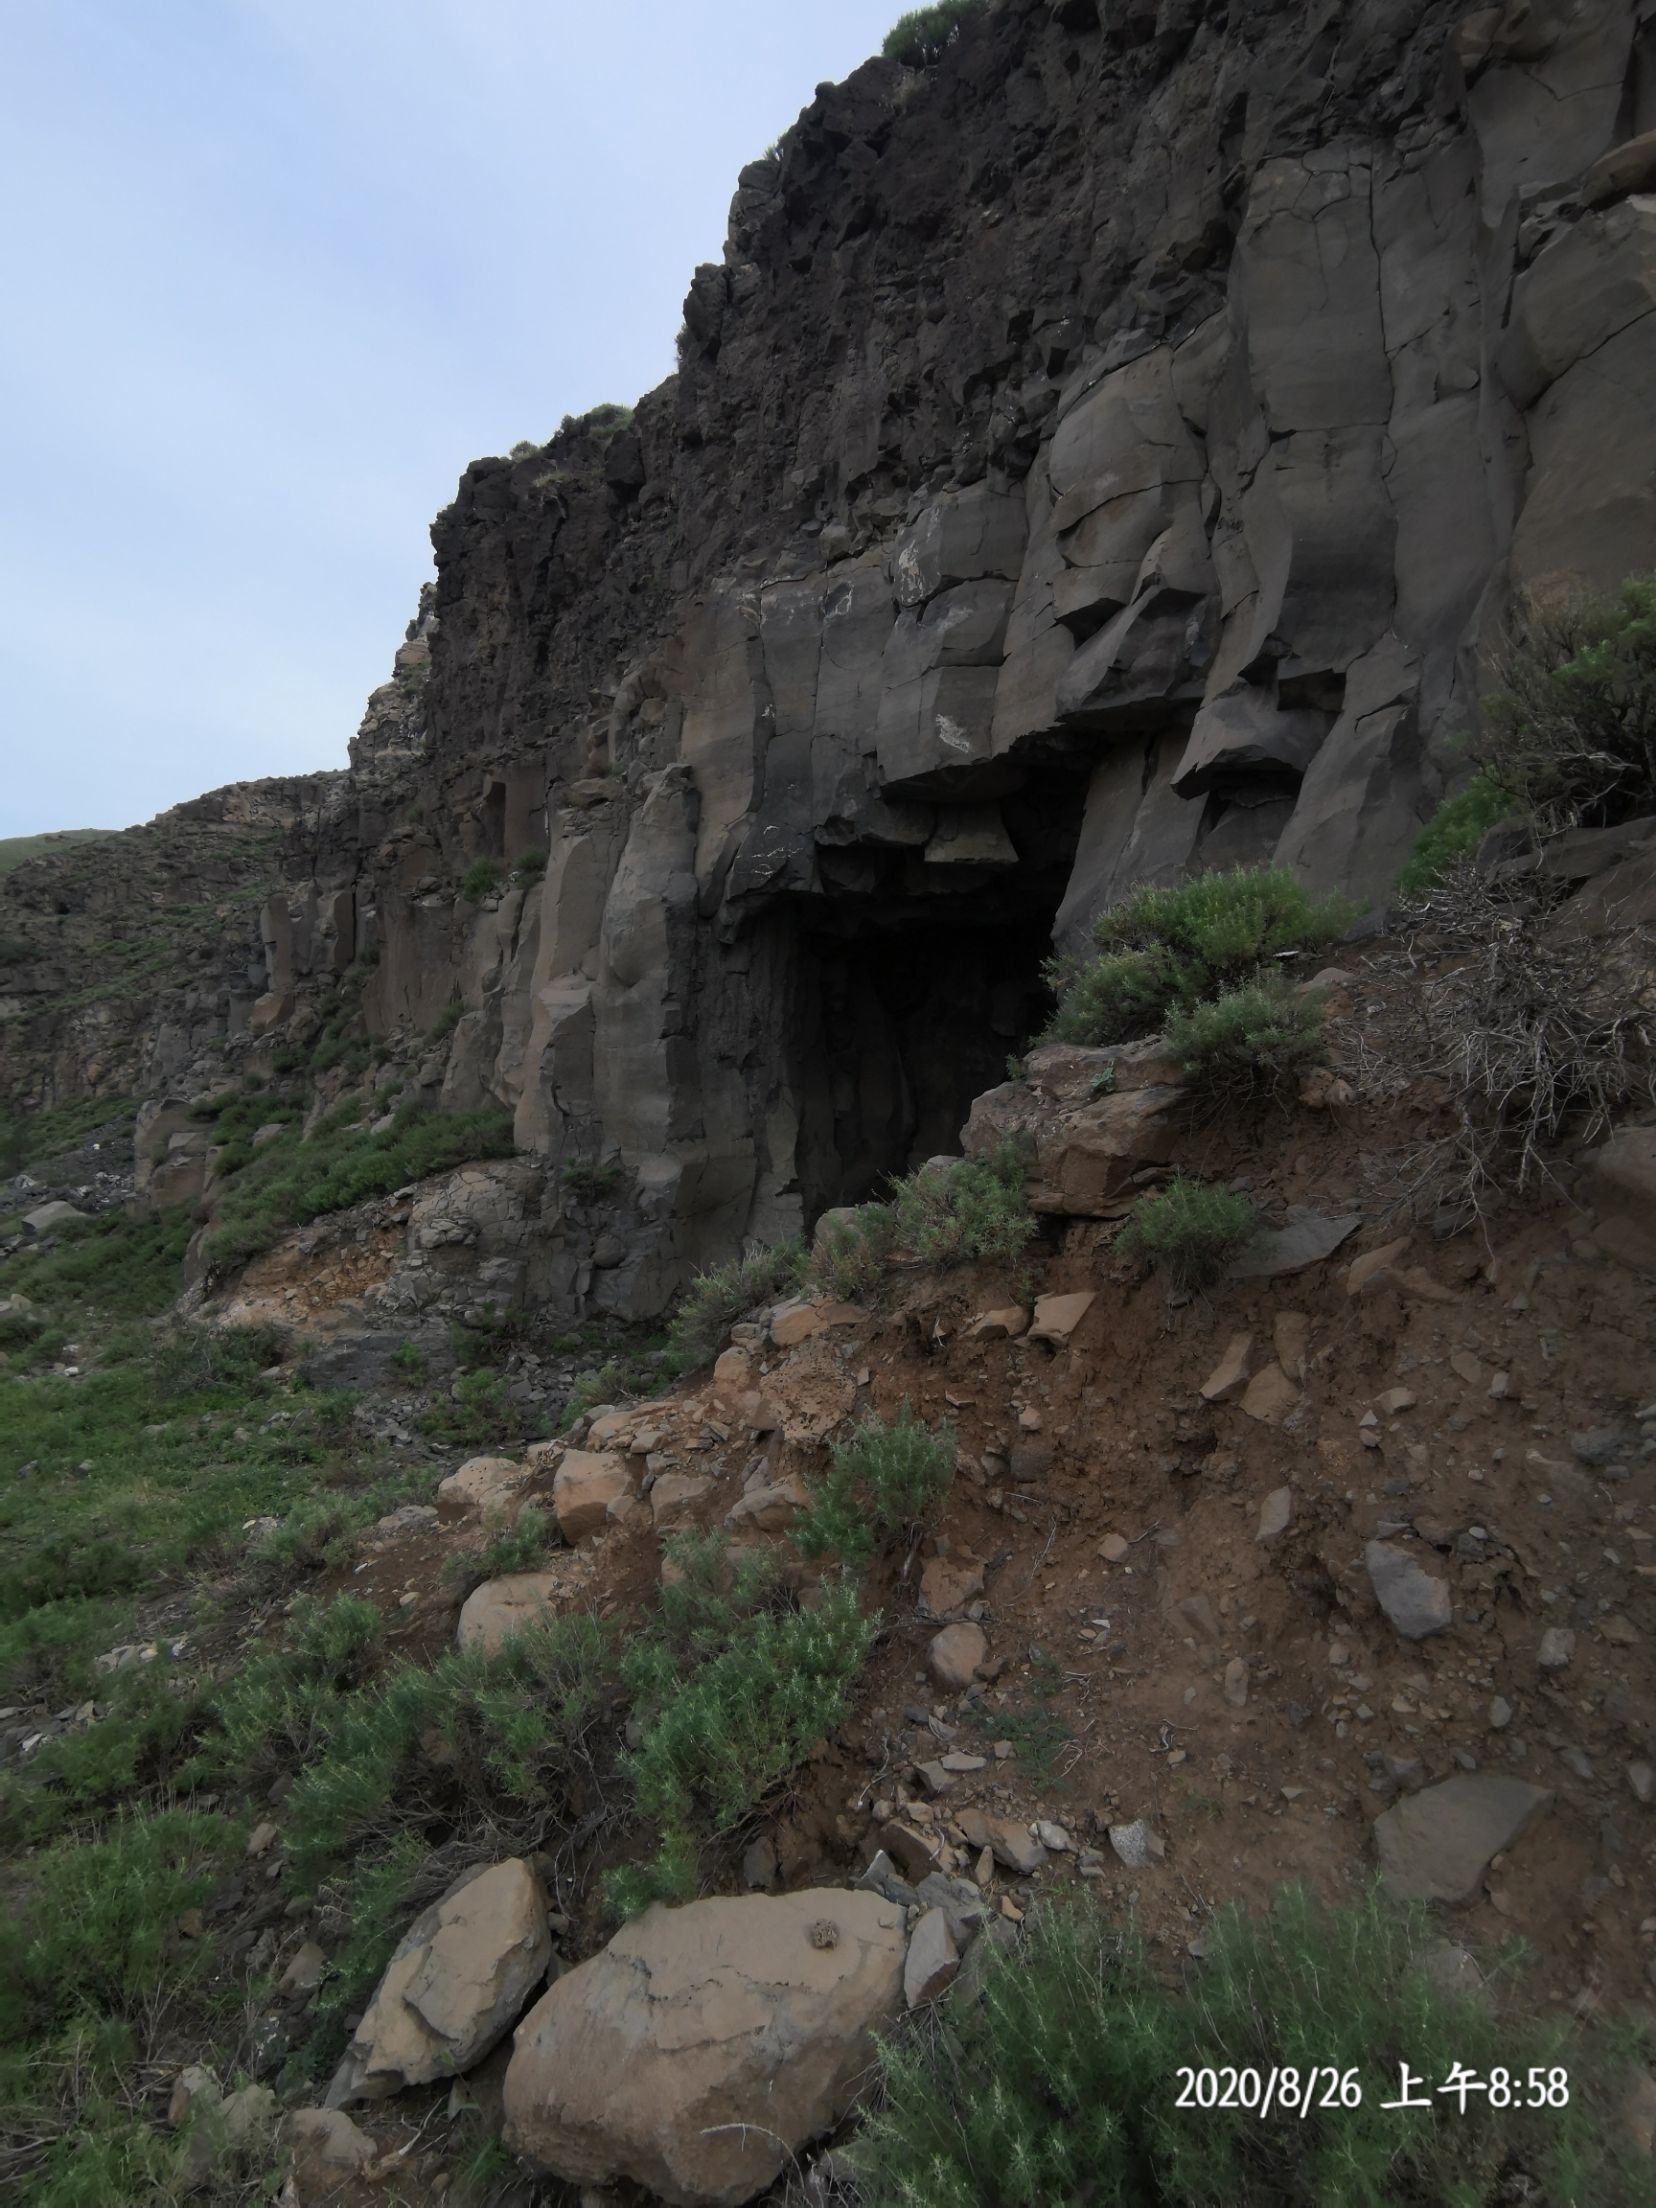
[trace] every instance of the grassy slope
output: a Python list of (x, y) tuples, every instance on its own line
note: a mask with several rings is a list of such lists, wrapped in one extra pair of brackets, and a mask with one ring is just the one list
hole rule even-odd
[(0, 877), (28, 861), (71, 845), (97, 842), (114, 837), (118, 830), (78, 829), (49, 832), (28, 836), (0, 839)]

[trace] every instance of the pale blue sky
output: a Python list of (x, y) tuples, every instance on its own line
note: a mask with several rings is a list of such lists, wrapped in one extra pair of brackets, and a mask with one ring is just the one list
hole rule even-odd
[(13, 0), (1, 9), (0, 458), (0, 836), (68, 826), (122, 826), (231, 779), (341, 765), (367, 693), (383, 679), (430, 562), (427, 528), (469, 458), (550, 434), (564, 412), (636, 397), (670, 371), (682, 298), (694, 263), (719, 256), (734, 178), (813, 96), (875, 50), (904, 0), (705, 0), (147, 0)]

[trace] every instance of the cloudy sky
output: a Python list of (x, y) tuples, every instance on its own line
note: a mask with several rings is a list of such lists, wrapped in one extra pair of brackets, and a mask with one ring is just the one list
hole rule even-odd
[(875, 49), (903, 0), (602, 0), (54, 0), (13, 0), (0, 79), (0, 300), (0, 759), (0, 837), (68, 826), (121, 827), (227, 780), (340, 765), (366, 695), (382, 678), (431, 562), (426, 529), (468, 458), (549, 434), (564, 412), (637, 396), (667, 374), (690, 270), (719, 253), (736, 172), (790, 122), (821, 80), (841, 78)]

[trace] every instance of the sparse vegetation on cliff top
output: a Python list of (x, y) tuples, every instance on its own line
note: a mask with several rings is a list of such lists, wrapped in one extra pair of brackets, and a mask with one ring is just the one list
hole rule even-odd
[(935, 0), (933, 4), (911, 10), (902, 15), (886, 35), (881, 50), (884, 57), (917, 69), (937, 63), (957, 40), (963, 24), (984, 10), (985, 0)]

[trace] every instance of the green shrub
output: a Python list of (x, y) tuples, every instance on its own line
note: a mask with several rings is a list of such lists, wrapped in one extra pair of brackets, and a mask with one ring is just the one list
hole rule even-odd
[(622, 1758), (638, 1811), (657, 1826), (662, 1841), (653, 1866), (605, 1881), (610, 1907), (622, 1912), (666, 1895), (681, 1898), (694, 1873), (698, 1844), (738, 1827), (846, 1716), (850, 1689), (872, 1646), (876, 1623), (864, 1616), (852, 1584), (828, 1586), (814, 1610), (776, 1612), (762, 1609), (734, 1617), (721, 1646), (701, 1648), (692, 1669), (680, 1671), (661, 1637), (635, 1639), (624, 1660), (623, 1675), (634, 1700), (639, 1745)]
[(1309, 1070), (1327, 1060), (1327, 1046), (1323, 1023), (1324, 998), (1321, 992), (1299, 990), (1282, 975), (1266, 974), (1257, 983), (1169, 1013), (1166, 1032), (1170, 1054), (1179, 1062), (1197, 1098), (1229, 1110), (1259, 1103), (1284, 1104), (1294, 1101)]
[(1507, 792), (1543, 835), (1579, 825), (1607, 824), (1656, 810), (1656, 573), (1629, 576), (1615, 593), (1582, 596), (1550, 608), (1533, 607), (1521, 616), (1494, 670), (1498, 686), (1483, 699), (1483, 731), (1472, 748), (1490, 782)]
[(536, 847), (525, 851), (513, 862), (512, 877), (517, 886), (524, 886), (544, 875), (548, 862), (548, 853), (544, 848)]
[(676, 1306), (669, 1329), (669, 1349), (678, 1371), (688, 1370), (711, 1360), (724, 1345), (732, 1325), (756, 1308), (796, 1292), (803, 1279), (806, 1255), (802, 1244), (792, 1243), (757, 1250), (723, 1265), (698, 1272)]
[(1081, 963), (1054, 961), (1047, 973), (1060, 999), (1042, 1040), (1090, 1046), (1105, 1045), (1156, 1032), (1173, 1008), (1185, 1008), (1254, 980), (1268, 961), (1292, 953), (1321, 949), (1341, 938), (1356, 911), (1343, 899), (1314, 900), (1287, 868), (1259, 867), (1202, 876), (1165, 888), (1147, 887), (1096, 917), (1092, 932), (1097, 955)]
[(510, 1637), (498, 1651), (450, 1650), (430, 1670), (408, 1663), (359, 1693), (314, 1698), (304, 1712), (317, 1734), (288, 1800), (287, 1845), (297, 1887), (309, 1893), (335, 1866), (366, 1849), (382, 1850), (401, 1832), (424, 1829), (438, 1812), (462, 1834), (490, 1830), (532, 1847), (561, 1821), (594, 1724), (614, 1700), (615, 1676), (610, 1634), (597, 1618), (573, 1612)]
[(444, 1041), (454, 1034), (465, 1009), (457, 994), (445, 1007), (428, 1031), (428, 1040), (435, 1042)]
[(592, 435), (599, 443), (607, 443), (633, 422), (634, 410), (629, 406), (616, 402), (602, 402), (579, 416), (567, 414), (561, 420), (559, 434), (580, 432)]
[(884, 57), (917, 69), (935, 64), (957, 40), (962, 24), (981, 11), (985, 0), (935, 0), (933, 4), (907, 11), (886, 35), (881, 50)]
[(892, 1253), (902, 1248), (935, 1268), (979, 1260), (1009, 1265), (1021, 1259), (1039, 1229), (1027, 1201), (1028, 1159), (1020, 1145), (1007, 1140), (988, 1157), (926, 1164), (894, 1184), (885, 1200), (859, 1207), (851, 1218), (831, 1222), (820, 1235), (808, 1268), (813, 1284), (838, 1296), (853, 1297), (870, 1292), (880, 1282)]
[[(882, 2050), (884, 2093), (846, 2153), (864, 2208), (1046, 2208), (1057, 2202), (1153, 2202), (1181, 2208), (1379, 2208), (1402, 2202), (1490, 2208), (1512, 2201), (1649, 2203), (1656, 2195), (1651, 2165), (1628, 2148), (1614, 2114), (1630, 2071), (1629, 2037), (1442, 1989), (1429, 1964), (1435, 1933), (1423, 1911), (1395, 1912), (1377, 1896), (1328, 1910), (1290, 1888), (1264, 1918), (1227, 1911), (1212, 1926), (1207, 1957), (1179, 1986), (1164, 1985), (1133, 1935), (1117, 1933), (1093, 1904), (1052, 1902), (1037, 1911), (1020, 1942), (990, 1961), (980, 2000), (948, 2003)], [(1458, 2098), (1437, 2091), (1457, 2067), (1487, 2081), (1498, 2068), (1524, 2088), (1531, 2075), (1568, 2071), (1567, 2106), (1492, 2106), (1489, 2092)], [(1249, 2107), (1179, 2106), (1191, 2071), (1234, 2075)], [(1258, 2112), (1265, 2078), (1318, 2073), (1311, 2104)], [(1406, 2064), (1418, 2106), (1396, 2108)]]
[(1442, 800), (1416, 841), (1398, 880), (1398, 890), (1405, 898), (1419, 896), (1436, 885), (1456, 862), (1473, 856), (1490, 829), (1512, 816), (1515, 808), (1512, 796), (1485, 769), (1455, 795)]
[(427, 1372), (427, 1362), (425, 1352), (418, 1344), (404, 1340), (390, 1353), (389, 1364), (395, 1371), (416, 1383), (423, 1381)]
[(29, 1868), (24, 1902), (0, 1919), (0, 2046), (16, 2044), (84, 2009), (135, 2020), (166, 1989), (202, 1972), (212, 1956), (209, 1943), (180, 1942), (174, 1928), (182, 1911), (200, 1905), (237, 1852), (242, 1830), (225, 1818), (171, 1809), (153, 1816), (120, 1816), (94, 1841), (61, 1841)]
[(516, 460), (532, 457), (541, 449), (532, 441), (520, 438), (509, 449), (509, 457)]
[(1141, 1197), (1117, 1239), (1118, 1247), (1162, 1267), (1177, 1290), (1198, 1288), (1213, 1281), (1258, 1227), (1258, 1210), (1248, 1197), (1223, 1185), (1202, 1182), (1177, 1172), (1164, 1189)]
[(832, 1555), (848, 1566), (861, 1567), (886, 1543), (909, 1540), (941, 1507), (952, 1481), (956, 1457), (955, 1437), (947, 1430), (935, 1432), (917, 1418), (906, 1398), (889, 1426), (875, 1418), (857, 1429), (848, 1441), (832, 1446), (829, 1472), (794, 1519), (791, 1536), (805, 1556)]
[(499, 890), (502, 883), (502, 873), (499, 865), (491, 859), (477, 858), (470, 863), (461, 877), (460, 895), (469, 902), (476, 904)]

